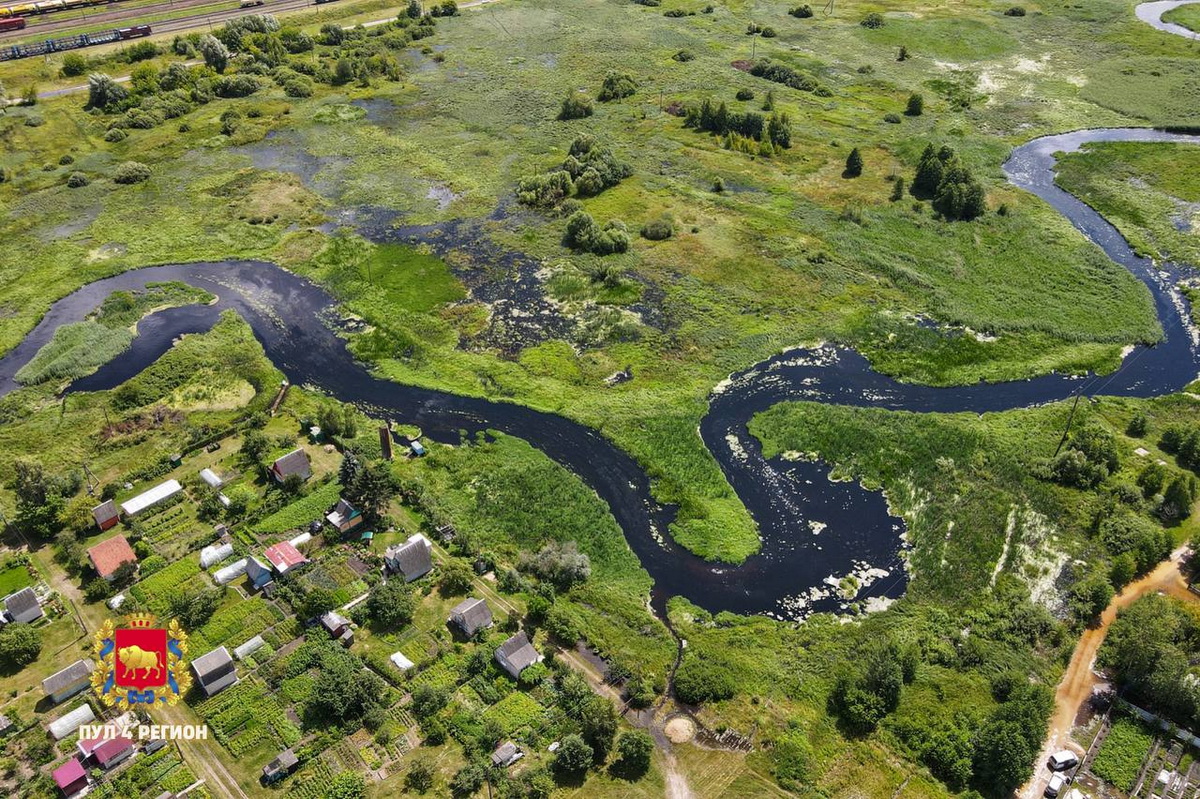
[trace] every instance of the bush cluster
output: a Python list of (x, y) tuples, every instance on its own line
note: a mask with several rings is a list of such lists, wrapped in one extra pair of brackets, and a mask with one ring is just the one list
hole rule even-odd
[(518, 184), (517, 197), (522, 204), (546, 209), (558, 207), (572, 196), (586, 197), (596, 195), (632, 174), (631, 168), (626, 164), (617, 160), (610, 149), (600, 146), (593, 136), (585, 134), (578, 137), (572, 142), (566, 159), (556, 168), (548, 172), (521, 179)]
[(816, 79), (785, 65), (772, 62), (768, 59), (761, 59), (751, 66), (750, 74), (803, 91), (811, 92), (819, 96), (830, 96), (833, 94), (827, 88), (820, 85)]
[(576, 211), (568, 220), (563, 244), (573, 249), (603, 256), (627, 251), (630, 243), (628, 232), (623, 222), (619, 220), (610, 220), (602, 227), (586, 211)]
[(630, 74), (613, 71), (609, 71), (605, 76), (601, 90), (596, 98), (600, 101), (605, 102), (621, 99), (631, 96), (636, 92), (638, 85), (634, 78)]
[(564, 97), (557, 118), (560, 122), (585, 118), (594, 115), (594, 106), (590, 97), (579, 92), (571, 91)]

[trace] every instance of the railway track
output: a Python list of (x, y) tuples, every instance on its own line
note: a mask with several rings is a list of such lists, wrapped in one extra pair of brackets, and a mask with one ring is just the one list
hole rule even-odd
[[(192, 30), (211, 22), (214, 27), (236, 17), (258, 13), (275, 13), (298, 10), (314, 5), (313, 0), (268, 0), (264, 5), (249, 9), (241, 9), (237, 0), (228, 0), (224, 8), (212, 9), (213, 0), (169, 0), (161, 3), (131, 7), (113, 6), (101, 11), (74, 11), (34, 18), (39, 24), (31, 24), (24, 29), (0, 34), (0, 43), (25, 42), (51, 38), (84, 28), (124, 27), (125, 23), (141, 22), (152, 25), (154, 35)], [(207, 10), (170, 19), (154, 20), (155, 16), (177, 12), (190, 8), (207, 8)]]

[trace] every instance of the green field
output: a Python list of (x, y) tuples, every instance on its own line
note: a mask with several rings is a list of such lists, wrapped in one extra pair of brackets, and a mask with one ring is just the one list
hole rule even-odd
[(1113, 724), (1108, 736), (1104, 740), (1093, 764), (1092, 771), (1106, 781), (1122, 790), (1129, 791), (1133, 789), (1153, 743), (1153, 736), (1139, 723), (1126, 717), (1119, 717)]

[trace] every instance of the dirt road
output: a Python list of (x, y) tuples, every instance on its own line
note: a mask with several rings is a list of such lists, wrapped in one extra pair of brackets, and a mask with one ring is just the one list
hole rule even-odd
[[(197, 777), (204, 780), (210, 793), (215, 797), (222, 797), (226, 799), (250, 799), (220, 759), (220, 755), (210, 748), (221, 746), (213, 740), (203, 745), (194, 741), (178, 740), (177, 743), (185, 761), (195, 772)], [(189, 712), (181, 707), (177, 706), (154, 711), (164, 724), (195, 724), (198, 720)]]
[(1056, 690), (1055, 709), (1050, 721), (1049, 731), (1036, 764), (1035, 776), (1019, 793), (1020, 799), (1035, 799), (1042, 796), (1049, 776), (1045, 763), (1053, 752), (1066, 748), (1082, 754), (1082, 748), (1070, 737), (1079, 708), (1088, 700), (1101, 678), (1093, 671), (1097, 653), (1118, 612), (1147, 594), (1160, 592), (1191, 601), (1198, 599), (1188, 591), (1186, 581), (1181, 572), (1181, 566), (1188, 551), (1186, 547), (1180, 547), (1165, 561), (1148, 574), (1126, 586), (1112, 601), (1102, 614), (1098, 626), (1085, 631), (1075, 649), (1071, 660)]

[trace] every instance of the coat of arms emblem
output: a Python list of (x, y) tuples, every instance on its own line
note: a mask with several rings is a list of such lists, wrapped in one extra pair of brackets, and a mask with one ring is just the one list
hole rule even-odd
[(186, 667), (187, 635), (175, 620), (171, 620), (166, 628), (156, 627), (154, 614), (138, 613), (125, 616), (123, 626), (117, 627), (112, 620), (107, 620), (95, 634), (94, 645), (99, 667), (92, 673), (92, 686), (99, 698), (107, 705), (127, 710), (136, 705), (176, 704), (191, 685), (191, 676)]

